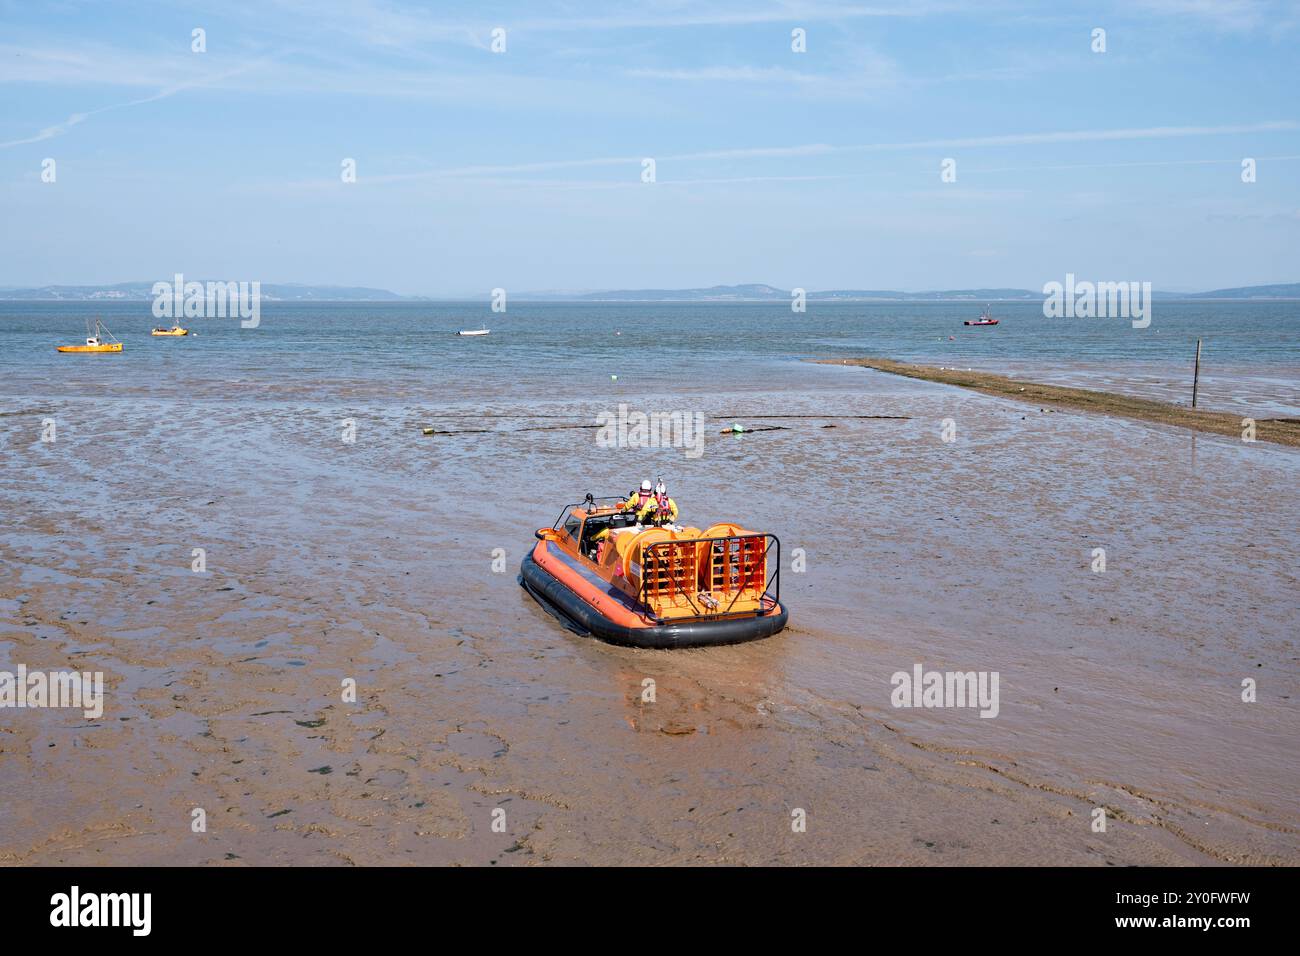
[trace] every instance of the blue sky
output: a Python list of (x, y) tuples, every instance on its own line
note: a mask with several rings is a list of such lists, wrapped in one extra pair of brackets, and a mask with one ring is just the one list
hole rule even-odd
[[(485, 296), (492, 287), (521, 290), (668, 287), (763, 281), (784, 287), (925, 289), (982, 286), (1038, 287), (1072, 272), (1084, 279), (1152, 281), (1158, 289), (1189, 290), (1300, 279), (1300, 11), (1294, 3), (1246, 0), (1130, 0), (1114, 3), (944, 2), (886, 3), (409, 3), (332, 0), (201, 3), (0, 3), (0, 286), (150, 280), (172, 276), (381, 286), (409, 294)], [(1241, 182), (1242, 158), (1257, 159), (1257, 182)], [(356, 159), (357, 182), (341, 182), (343, 159)], [(641, 182), (644, 157), (656, 159), (656, 183)], [(791, 51), (793, 29), (806, 30), (807, 53)], [(956, 159), (956, 182), (940, 181), (943, 159)], [(206, 53), (191, 52), (193, 29), (206, 30)], [(505, 53), (491, 51), (493, 28), (505, 28)], [(55, 159), (56, 182), (42, 182), (43, 160)], [(1105, 29), (1106, 52), (1093, 52), (1093, 29)]]

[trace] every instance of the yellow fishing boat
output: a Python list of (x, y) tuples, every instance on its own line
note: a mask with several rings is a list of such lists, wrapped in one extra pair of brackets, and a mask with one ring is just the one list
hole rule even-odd
[(88, 334), (84, 345), (55, 346), (57, 351), (63, 353), (107, 353), (123, 351), (123, 344), (114, 337), (100, 321), (96, 318), (93, 333), (88, 325)]
[(157, 327), (151, 330), (152, 336), (185, 336), (189, 334), (188, 329), (182, 328), (178, 324), (174, 324), (171, 328)]

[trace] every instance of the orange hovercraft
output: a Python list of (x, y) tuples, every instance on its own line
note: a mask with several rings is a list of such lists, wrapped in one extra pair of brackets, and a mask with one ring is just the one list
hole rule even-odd
[(779, 602), (780, 543), (775, 535), (753, 532), (732, 524), (716, 524), (704, 530), (670, 524), (658, 526), (641, 523), (622, 497), (593, 498), (589, 493), (584, 501), (566, 506), (553, 526), (536, 531), (537, 544), (523, 559), (519, 581), (538, 602), (570, 630), (618, 645), (662, 649), (733, 644), (774, 635), (786, 626), (789, 611)]

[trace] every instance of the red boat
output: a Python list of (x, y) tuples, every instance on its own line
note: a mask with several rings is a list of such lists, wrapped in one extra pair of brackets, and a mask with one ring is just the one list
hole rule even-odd
[(999, 320), (991, 317), (988, 305), (978, 320), (968, 320), (964, 321), (964, 326), (998, 326)]

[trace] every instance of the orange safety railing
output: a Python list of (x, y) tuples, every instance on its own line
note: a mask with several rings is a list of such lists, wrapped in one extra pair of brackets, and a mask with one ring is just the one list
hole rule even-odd
[[(773, 534), (747, 534), (727, 537), (662, 541), (646, 546), (642, 554), (639, 599), (656, 618), (691, 616), (699, 618), (718, 617), (733, 613), (764, 613), (779, 601), (780, 543)], [(774, 568), (769, 577), (768, 555), (776, 548)]]
[(727, 538), (711, 542), (704, 584), (706, 589), (714, 594), (734, 598), (748, 592), (756, 600), (766, 588), (766, 542), (763, 536), (751, 536)]
[(662, 612), (666, 607), (689, 608), (693, 606), (693, 599), (698, 592), (698, 542), (694, 540), (679, 541), (664, 541), (648, 546), (642, 553), (642, 591), (644, 602)]

